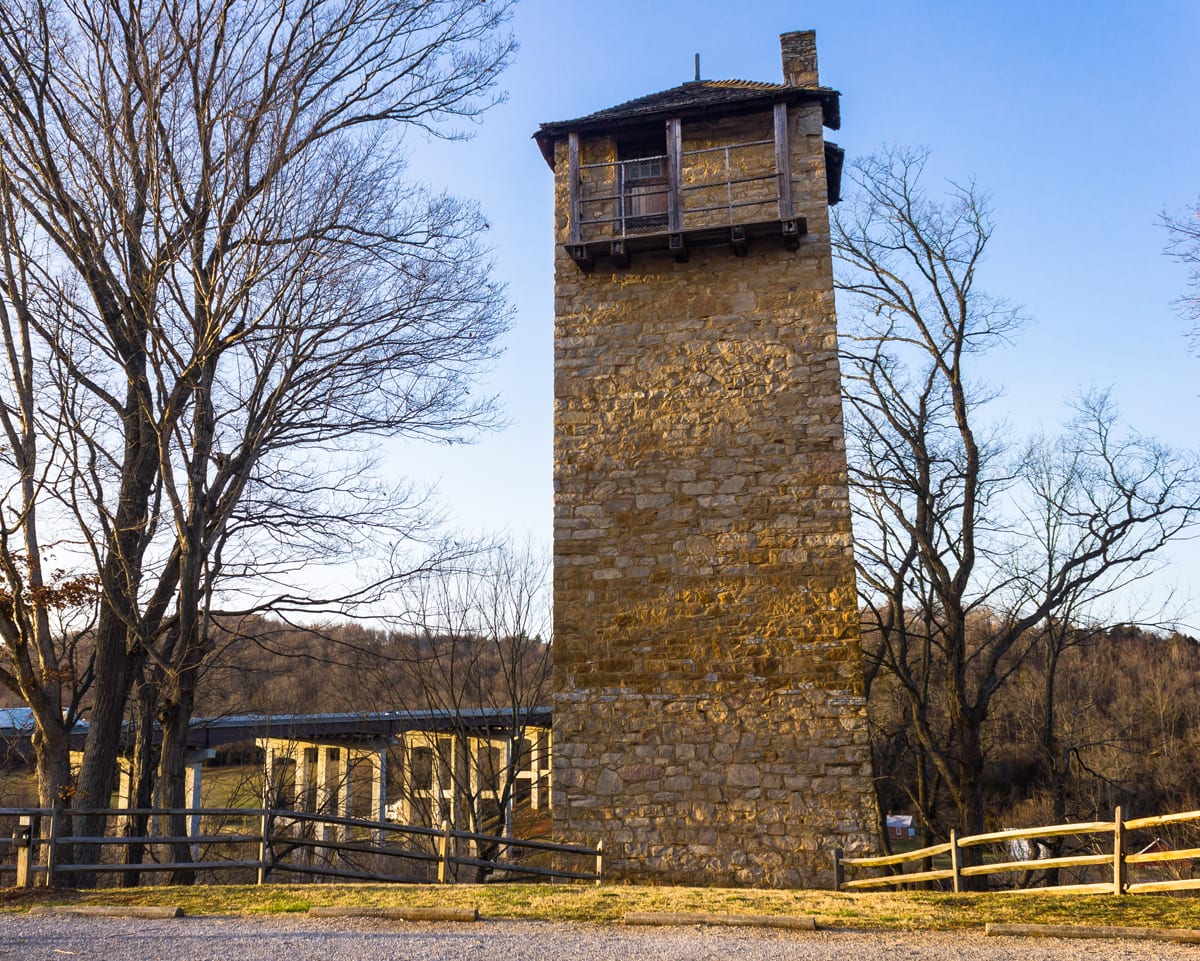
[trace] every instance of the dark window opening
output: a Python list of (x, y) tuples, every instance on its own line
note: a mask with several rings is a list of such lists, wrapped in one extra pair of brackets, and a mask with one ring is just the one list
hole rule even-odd
[(437, 738), (437, 757), (438, 779), (439, 788), (444, 796), (451, 788), (454, 745), (452, 738)]
[(410, 769), (410, 774), (413, 791), (430, 791), (433, 786), (433, 750), (429, 747), (414, 747), (411, 754)]
[(623, 233), (641, 232), (666, 229), (668, 222), (668, 189), (665, 133), (661, 136), (618, 141), (618, 192), (621, 204), (621, 224)]
[(503, 759), (504, 755), (502, 748), (494, 745), (489, 745), (483, 751), (480, 758), (483, 769), (480, 774), (485, 783), (488, 790), (498, 790), (502, 776), (505, 772)]
[(275, 782), (272, 786), (272, 803), (276, 808), (291, 809), (295, 806), (296, 772), (296, 763), (294, 759), (276, 757), (274, 775)]

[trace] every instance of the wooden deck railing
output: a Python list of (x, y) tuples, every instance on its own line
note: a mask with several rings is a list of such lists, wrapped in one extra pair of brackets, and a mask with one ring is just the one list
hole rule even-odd
[[(1, 872), (16, 872), (16, 886), (53, 885), (73, 874), (130, 874), (176, 872), (220, 872), (226, 880), (265, 883), (272, 874), (292, 874), (376, 882), (455, 881), (457, 867), (477, 868), (506, 879), (522, 877), (600, 882), (603, 876), (603, 849), (460, 831), (446, 823), (437, 828), (276, 809), (113, 809), (62, 811), (0, 808), (0, 818), (15, 818), (17, 825), (10, 838), (0, 839)], [(68, 836), (62, 829), (68, 817), (98, 813), (117, 822), (108, 831), (113, 832), (129, 817), (146, 817), (148, 825), (163, 824), (168, 816), (199, 817), (209, 832), (182, 836), (155, 834), (133, 837), (110, 832), (98, 837)], [(90, 849), (99, 854), (86, 864), (72, 854)], [(136, 863), (121, 853), (132, 850), (140, 852)], [(394, 871), (396, 863), (410, 866), (405, 874)], [(192, 855), (191, 860), (178, 858), (181, 847)], [(543, 856), (555, 863), (536, 863), (529, 859)]]
[[(1102, 877), (1098, 880), (1030, 888), (1013, 887), (1006, 890), (1066, 893), (1135, 893), (1200, 889), (1200, 877), (1129, 882), (1128, 867), (1200, 859), (1200, 848), (1164, 849), (1127, 853), (1126, 833), (1130, 832), (1200, 821), (1200, 810), (1123, 821), (1120, 806), (1111, 821), (1086, 822), (1010, 830), (960, 837), (952, 830), (948, 842), (890, 856), (872, 857), (844, 857), (842, 850), (835, 851), (834, 890), (852, 890), (893, 887), (920, 883), (947, 882), (951, 891), (960, 892), (963, 878), (1004, 873), (1020, 873), (1058, 869), (1083, 870)], [(1096, 846), (1107, 850), (1059, 857), (1016, 860), (994, 860), (964, 867), (961, 853), (964, 848), (1054, 837), (1075, 837), (1099, 835)], [(893, 873), (846, 880), (846, 868), (862, 869), (887, 868)], [(903, 867), (937, 860), (948, 861), (948, 867), (905, 872)]]

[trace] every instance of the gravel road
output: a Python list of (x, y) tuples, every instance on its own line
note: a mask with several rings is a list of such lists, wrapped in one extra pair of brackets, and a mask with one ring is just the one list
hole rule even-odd
[(101, 961), (403, 961), (459, 961), (466, 958), (493, 961), (693, 961), (697, 959), (749, 961), (975, 961), (1137, 961), (1152, 959), (1200, 961), (1200, 946), (1140, 942), (1043, 940), (984, 937), (982, 933), (923, 934), (824, 932), (810, 933), (716, 927), (630, 928), (620, 925), (495, 921), (453, 925), (353, 919), (312, 919), (302, 916), (188, 918), (156, 921), (64, 916), (38, 917), (0, 916), (0, 959), (19, 961), (68, 961), (73, 958)]

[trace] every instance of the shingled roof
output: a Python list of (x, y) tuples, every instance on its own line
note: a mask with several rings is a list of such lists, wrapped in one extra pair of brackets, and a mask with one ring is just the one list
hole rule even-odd
[(542, 124), (534, 136), (549, 164), (553, 167), (553, 143), (570, 132), (628, 127), (661, 117), (718, 116), (760, 104), (765, 107), (781, 100), (788, 103), (819, 102), (822, 107), (824, 125), (837, 130), (840, 124), (838, 91), (823, 87), (803, 87), (784, 84), (738, 80), (703, 80), (688, 82), (670, 89), (638, 98), (576, 119)]

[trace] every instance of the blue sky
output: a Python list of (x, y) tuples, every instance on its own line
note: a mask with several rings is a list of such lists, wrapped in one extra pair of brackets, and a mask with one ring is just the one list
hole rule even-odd
[[(1109, 386), (1131, 425), (1181, 448), (1198, 444), (1200, 359), (1187, 353), (1185, 325), (1171, 305), (1184, 288), (1184, 269), (1164, 256), (1160, 215), (1200, 199), (1200, 3), (1190, 0), (1132, 3), (1062, 0), (1035, 2), (754, 2), (521, 0), (511, 25), (522, 47), (504, 81), (509, 100), (489, 112), (469, 142), (409, 142), (413, 175), (479, 201), (488, 219), (497, 275), (506, 284), (517, 314), (506, 352), (485, 383), (502, 398), (510, 426), (467, 447), (407, 445), (392, 452), (397, 472), (437, 485), (453, 524), (469, 531), (508, 531), (549, 544), (551, 531), (552, 319), (551, 174), (530, 137), (539, 123), (575, 117), (692, 79), (695, 52), (705, 78), (780, 81), (778, 34), (796, 29), (816, 29), (822, 82), (842, 92), (842, 130), (827, 133), (852, 159), (887, 143), (927, 146), (934, 152), (930, 172), (936, 179), (974, 180), (992, 195), (998, 226), (981, 283), (988, 292), (1023, 304), (1032, 322), (1007, 351), (989, 356), (980, 375), (1005, 391), (993, 409), (1019, 432), (1053, 428), (1066, 417), (1063, 404), (1082, 387)], [(1172, 576), (1200, 595), (1200, 550), (1191, 544), (1178, 551)]]

